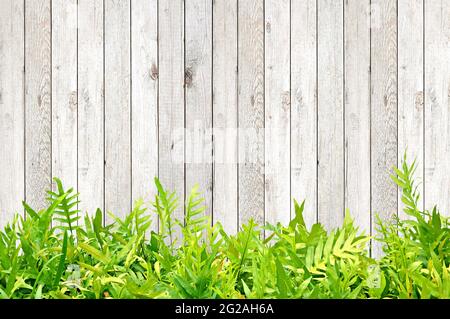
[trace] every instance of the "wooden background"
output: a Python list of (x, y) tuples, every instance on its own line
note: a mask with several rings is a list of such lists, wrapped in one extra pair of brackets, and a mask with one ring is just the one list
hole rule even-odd
[[(0, 223), (4, 224), (15, 212), (23, 212), (20, 200), (25, 199), (32, 207), (43, 208), (53, 175), (60, 177), (67, 186), (74, 186), (81, 194), (80, 210), (92, 212), (98, 207), (122, 215), (130, 210), (134, 200), (141, 197), (149, 198), (154, 192), (152, 178), (158, 175), (166, 187), (177, 191), (181, 199), (195, 183), (199, 184), (214, 222), (219, 221), (232, 233), (252, 216), (259, 222), (289, 221), (292, 211), (292, 198), (306, 199), (306, 219), (308, 224), (320, 220), (328, 229), (340, 224), (347, 206), (359, 225), (369, 233), (375, 230), (375, 212), (387, 219), (402, 207), (397, 190), (389, 178), (389, 170), (399, 162), (406, 148), (410, 158), (417, 157), (422, 204), (428, 208), (436, 203), (445, 214), (450, 210), (450, 0), (80, 0), (0, 0), (0, 210)], [(236, 134), (219, 134), (239, 127)], [(184, 212), (179, 208), (176, 214), (180, 219)]]

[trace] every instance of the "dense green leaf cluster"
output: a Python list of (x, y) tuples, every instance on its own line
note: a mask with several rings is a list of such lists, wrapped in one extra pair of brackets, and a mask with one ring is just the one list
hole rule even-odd
[[(78, 195), (71, 189), (65, 191), (60, 181), (56, 178), (56, 192), (49, 192), (49, 208), (36, 212), (24, 202), (26, 218), (18, 216), (0, 232), (0, 297), (5, 298), (450, 298), (450, 236), (448, 219), (440, 215), (436, 207), (429, 211), (419, 209), (419, 194), (412, 178), (416, 165), (408, 166), (405, 161), (392, 177), (402, 190), (402, 200), (408, 220), (379, 221), (379, 238), (372, 238), (359, 232), (348, 213), (341, 227), (328, 233), (320, 223), (307, 228), (302, 216), (304, 205), (294, 202), (295, 216), (287, 227), (280, 224), (261, 226), (251, 220), (235, 235), (228, 235), (219, 224), (212, 224), (204, 214), (203, 202), (196, 187), (192, 190), (185, 203), (185, 219), (181, 221), (173, 219), (173, 213), (179, 203), (176, 194), (166, 191), (156, 178), (155, 182), (158, 192), (149, 208), (141, 201), (137, 201), (132, 212), (122, 219), (110, 214), (114, 222), (105, 226), (103, 213), (98, 209), (94, 215), (87, 215), (82, 219), (77, 209)], [(369, 257), (371, 239), (383, 242), (384, 255), (379, 261)], [(150, 231), (152, 222), (159, 224), (159, 233)]]

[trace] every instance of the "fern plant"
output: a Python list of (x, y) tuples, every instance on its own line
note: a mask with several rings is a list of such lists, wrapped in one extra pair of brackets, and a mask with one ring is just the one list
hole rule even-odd
[[(417, 185), (412, 177), (417, 163), (407, 164), (406, 157), (401, 167), (395, 170), (392, 179), (402, 190), (402, 200), (408, 220), (379, 221), (380, 240), (383, 244), (384, 255), (379, 261), (368, 256), (370, 236), (360, 232), (347, 211), (342, 226), (327, 232), (319, 222), (308, 228), (303, 219), (304, 203), (293, 202), (295, 215), (288, 225), (276, 224), (259, 225), (250, 219), (235, 235), (227, 234), (219, 223), (212, 224), (205, 212), (204, 202), (197, 187), (193, 188), (184, 203), (180, 203), (175, 193), (168, 191), (155, 179), (157, 193), (150, 206), (138, 199), (129, 214), (121, 218), (110, 213), (112, 223), (104, 224), (104, 213), (98, 208), (94, 214), (83, 215), (77, 210), (78, 196), (72, 189), (65, 190), (60, 180), (55, 178), (56, 189), (49, 193), (50, 206), (37, 212), (24, 202), (26, 218), (18, 215), (0, 231), (0, 298), (301, 298), (450, 298), (450, 238), (448, 218), (442, 216), (436, 206), (427, 211), (421, 208)], [(174, 219), (174, 212), (179, 208), (186, 212), (181, 220)]]
[(191, 241), (200, 241), (202, 234), (206, 229), (210, 221), (208, 217), (204, 215), (206, 207), (203, 205), (204, 199), (200, 197), (198, 190), (198, 185), (195, 185), (192, 189), (187, 199), (184, 224), (180, 224), (184, 238), (185, 244), (189, 245)]
[(416, 160), (409, 165), (405, 154), (401, 169), (394, 169), (394, 174), (391, 175), (392, 180), (398, 185), (402, 192), (401, 200), (404, 204), (404, 211), (410, 218), (403, 221), (396, 217), (392, 223), (378, 221), (379, 231), (382, 235), (380, 239), (384, 244), (384, 251), (385, 255), (380, 262), (388, 285), (384, 296), (404, 298), (450, 298), (450, 282), (449, 278), (450, 264), (450, 231), (448, 218), (441, 215), (436, 206), (430, 211), (419, 207), (420, 194), (418, 192), (418, 186), (415, 182), (413, 176), (417, 167)]

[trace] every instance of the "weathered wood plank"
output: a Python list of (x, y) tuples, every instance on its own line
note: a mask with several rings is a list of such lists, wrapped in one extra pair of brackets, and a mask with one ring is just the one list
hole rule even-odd
[(93, 216), (97, 208), (104, 209), (104, 75), (103, 71), (104, 61), (103, 51), (104, 45), (104, 21), (103, 0), (78, 0), (78, 189), (80, 193), (80, 201), (79, 208), (82, 214), (87, 212)]
[(435, 204), (444, 215), (450, 216), (450, 100), (450, 5), (449, 1), (425, 1), (425, 99), (425, 148), (425, 207), (430, 210)]
[[(51, 71), (52, 79), (52, 130), (52, 176), (60, 178), (67, 189), (73, 187), (74, 191), (77, 191), (77, 117), (77, 96), (77, 0), (53, 0), (51, 5), (52, 11), (52, 73)], [(55, 190), (57, 186), (53, 182), (53, 189)]]
[(25, 192), (26, 202), (35, 209), (41, 209), (47, 206), (47, 196), (46, 191), (51, 189), (51, 11), (50, 0), (37, 1), (27, 0), (25, 4), (25, 116), (25, 157), (26, 161)]
[(287, 226), (290, 219), (290, 94), (290, 0), (265, 0), (265, 129), (265, 221), (274, 224), (278, 221)]
[[(157, 33), (158, 23), (157, 0), (132, 0), (131, 5), (132, 11), (131, 15), (132, 23), (131, 31), (132, 55), (131, 59), (132, 63), (132, 176), (132, 195), (133, 201), (142, 198), (147, 202), (154, 199), (155, 189), (153, 178), (158, 175), (158, 52)], [(153, 217), (152, 228), (157, 230), (157, 220)]]
[(344, 40), (345, 44), (344, 50), (345, 56), (345, 125), (345, 206), (350, 212), (355, 221), (366, 233), (370, 234), (371, 215), (370, 210), (370, 185), (371, 181), (370, 172), (370, 0), (350, 0), (345, 2)]
[(24, 198), (24, 98), (24, 5), (23, 1), (8, 0), (0, 2), (0, 46), (0, 144), (4, 150), (0, 155), (0, 227), (11, 221), (14, 213), (23, 213), (21, 202)]
[(331, 0), (318, 0), (318, 111), (318, 220), (328, 229), (342, 225), (344, 213), (344, 126), (343, 75), (344, 71), (343, 67), (343, 2)]
[(261, 225), (264, 221), (264, 0), (251, 1), (239, 0), (238, 5), (238, 96), (239, 124), (239, 137), (238, 141), (239, 149), (239, 173), (238, 177), (239, 183), (239, 216), (238, 225), (242, 225), (252, 218)]
[[(424, 75), (423, 70), (423, 0), (399, 0), (398, 3), (398, 161), (400, 165), (406, 150), (409, 161), (417, 160), (417, 169), (415, 175), (419, 192), (423, 196), (423, 183), (424, 163), (423, 159), (424, 151), (424, 133), (423, 80)], [(401, 192), (399, 192), (398, 209), (399, 217), (404, 218), (407, 216), (403, 211), (404, 205), (401, 200)], [(421, 197), (419, 205), (423, 206), (423, 199)]]
[(309, 226), (317, 222), (317, 95), (316, 52), (317, 47), (316, 34), (316, 0), (292, 1), (291, 6), (291, 189), (292, 197), (298, 201), (306, 200), (304, 214), (305, 223)]
[(238, 111), (237, 98), (237, 0), (215, 0), (213, 4), (213, 15), (214, 19), (213, 32), (213, 93), (214, 161), (214, 175), (213, 185), (214, 213), (213, 218), (214, 222), (220, 222), (228, 233), (233, 233), (237, 232), (238, 204), (237, 157), (238, 153), (237, 128)]
[[(397, 166), (397, 6), (395, 0), (382, 1), (378, 0), (373, 0), (372, 4), (374, 13), (371, 18), (371, 121), (371, 171), (372, 189), (371, 193), (372, 203), (372, 235), (376, 233), (376, 214), (384, 221), (397, 213), (397, 189), (389, 176), (393, 166)], [(381, 256), (381, 244), (376, 241), (372, 241), (372, 256)]]
[(184, 217), (183, 203), (185, 186), (184, 173), (184, 75), (184, 6), (182, 0), (175, 0), (173, 1), (160, 1), (158, 5), (159, 55), (159, 164), (159, 174), (162, 184), (168, 189), (176, 192), (180, 200), (180, 204), (176, 210), (173, 217), (182, 221)]
[(198, 184), (200, 193), (205, 200), (206, 209), (205, 214), (211, 216), (213, 203), (212, 194), (213, 188), (212, 179), (212, 72), (212, 1), (204, 0), (186, 0), (185, 5), (185, 97), (186, 138), (185, 142), (186, 166), (186, 193), (190, 191), (194, 185)]
[(130, 3), (126, 1), (105, 0), (105, 127), (105, 210), (110, 211), (118, 216), (123, 216), (131, 210), (131, 152), (130, 108)]

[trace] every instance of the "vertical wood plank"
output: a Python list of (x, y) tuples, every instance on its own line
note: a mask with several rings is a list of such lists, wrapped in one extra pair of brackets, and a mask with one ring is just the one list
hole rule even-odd
[[(405, 151), (407, 151), (408, 161), (412, 162), (415, 158), (417, 162), (417, 168), (415, 175), (419, 192), (423, 197), (423, 181), (424, 163), (423, 159), (424, 149), (424, 133), (423, 129), (424, 125), (423, 90), (423, 61), (423, 0), (399, 0), (398, 3), (398, 162), (401, 164)], [(408, 217), (403, 211), (404, 204), (401, 201), (401, 192), (399, 191), (398, 210), (399, 217), (403, 218)], [(423, 198), (421, 196), (419, 206), (423, 207)]]
[(239, 149), (239, 173), (238, 177), (239, 183), (239, 225), (246, 223), (251, 217), (259, 224), (264, 223), (264, 4), (263, 0), (250, 1), (246, 0), (238, 0), (238, 83), (239, 137), (238, 141)]
[(185, 141), (186, 163), (186, 194), (190, 191), (195, 184), (199, 184), (199, 190), (205, 200), (206, 215), (211, 215), (213, 202), (212, 201), (212, 101), (212, 73), (212, 0), (185, 0), (185, 99), (185, 106), (186, 130), (188, 134)]
[[(77, 192), (77, 73), (77, 0), (52, 0), (52, 7), (52, 92), (52, 176), (60, 178), (67, 189), (73, 187)], [(56, 186), (54, 183), (53, 187), (55, 190)]]
[(344, 130), (343, 71), (343, 1), (325, 0), (318, 0), (318, 220), (328, 229), (342, 225), (344, 213)]
[[(153, 178), (158, 176), (158, 73), (158, 52), (157, 33), (158, 21), (157, 10), (158, 0), (133, 0), (131, 4), (132, 8), (132, 24), (131, 31), (132, 55), (131, 59), (132, 63), (132, 193), (133, 201), (142, 198), (147, 202), (155, 196), (155, 189)], [(154, 218), (151, 226), (156, 230), (157, 222)]]
[(237, 233), (238, 203), (237, 158), (238, 153), (237, 130), (238, 107), (237, 102), (237, 0), (215, 0), (213, 4), (213, 94), (214, 162), (213, 192), (214, 206), (214, 222), (220, 222), (228, 233)]
[(345, 56), (345, 132), (345, 207), (348, 208), (357, 225), (369, 235), (371, 219), (370, 210), (370, 148), (370, 0), (350, 0), (345, 2), (344, 40), (345, 44), (344, 50)]
[(105, 209), (120, 217), (130, 212), (131, 207), (131, 192), (130, 121), (130, 5), (129, 1), (105, 0), (105, 163)]
[(265, 134), (265, 221), (273, 224), (280, 222), (287, 225), (290, 219), (290, 0), (265, 0), (265, 125), (266, 129)]
[(25, 155), (26, 163), (25, 190), (27, 203), (35, 209), (41, 209), (47, 206), (47, 196), (46, 191), (51, 189), (51, 11), (50, 0), (37, 1), (27, 0), (25, 4), (25, 119)]
[(0, 2), (0, 49), (0, 144), (5, 149), (0, 155), (0, 228), (12, 220), (14, 214), (23, 212), (21, 202), (24, 198), (24, 77), (24, 5), (23, 1), (8, 0)]
[(317, 97), (316, 50), (317, 46), (316, 35), (316, 10), (317, 0), (302, 1), (294, 0), (291, 4), (291, 189), (292, 197), (298, 201), (306, 200), (304, 214), (305, 223), (309, 226), (317, 222), (317, 116)]
[(104, 76), (103, 72), (104, 60), (103, 54), (104, 42), (104, 13), (103, 0), (78, 0), (78, 109), (78, 189), (80, 193), (80, 201), (79, 208), (82, 214), (87, 213), (94, 214), (97, 208), (104, 209)]
[(450, 216), (450, 118), (450, 10), (450, 5), (449, 1), (425, 1), (425, 99), (425, 119), (426, 123), (425, 134), (425, 206), (430, 210), (435, 204), (444, 215)]
[(182, 221), (184, 217), (183, 203), (185, 182), (184, 177), (184, 76), (184, 5), (182, 0), (176, 0), (172, 1), (159, 1), (158, 7), (159, 53), (159, 164), (159, 174), (161, 182), (166, 188), (177, 193), (180, 203), (175, 212), (173, 217)]
[[(397, 213), (397, 189), (389, 176), (393, 166), (397, 166), (397, 5), (395, 0), (382, 1), (378, 0), (372, 0), (371, 30), (371, 134), (372, 138), (371, 155), (372, 203), (372, 235), (376, 233), (376, 214), (385, 221)], [(381, 256), (381, 246), (378, 241), (372, 241), (372, 256)]]

